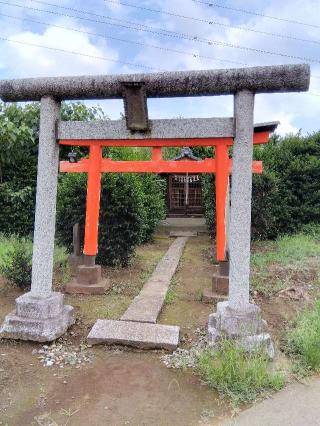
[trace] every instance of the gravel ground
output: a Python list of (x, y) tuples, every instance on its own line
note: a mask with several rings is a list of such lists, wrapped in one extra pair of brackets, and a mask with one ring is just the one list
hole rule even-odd
[(80, 368), (83, 364), (87, 363), (91, 363), (93, 359), (93, 353), (89, 350), (90, 346), (83, 344), (78, 345), (80, 346), (68, 345), (61, 343), (54, 343), (50, 345), (43, 345), (39, 350), (35, 349), (33, 350), (32, 354), (38, 358), (44, 367), (50, 367), (54, 366), (62, 368), (65, 366), (73, 366), (76, 368)]

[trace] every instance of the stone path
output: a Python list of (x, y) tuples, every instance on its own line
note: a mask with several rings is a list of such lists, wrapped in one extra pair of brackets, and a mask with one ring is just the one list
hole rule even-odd
[(153, 324), (128, 321), (102, 320), (97, 320), (87, 339), (89, 344), (93, 345), (94, 344), (105, 343), (110, 344), (120, 344), (132, 346), (145, 349), (160, 349), (175, 350), (179, 342), (179, 327), (159, 324)]
[(159, 314), (163, 305), (167, 291), (169, 287), (172, 278), (176, 270), (188, 237), (178, 237), (173, 242), (166, 253), (158, 264), (153, 273), (138, 295), (135, 298), (121, 318), (120, 320), (141, 322), (156, 323)]
[(223, 426), (301, 426), (305, 425), (320, 426), (320, 377), (309, 380), (307, 383), (295, 383), (290, 385), (272, 397), (244, 411), (232, 420), (223, 423)]
[(166, 325), (156, 324), (157, 319), (164, 303), (167, 292), (172, 278), (177, 268), (185, 246), (188, 237), (178, 237), (173, 242), (166, 253), (158, 264), (153, 273), (142, 289), (138, 296), (136, 296), (127, 310), (119, 321), (107, 320), (98, 320), (91, 330), (88, 336), (88, 342), (91, 344), (97, 344), (101, 343), (110, 344), (121, 344), (134, 346), (136, 347), (174, 349), (178, 346), (179, 340), (179, 327)]

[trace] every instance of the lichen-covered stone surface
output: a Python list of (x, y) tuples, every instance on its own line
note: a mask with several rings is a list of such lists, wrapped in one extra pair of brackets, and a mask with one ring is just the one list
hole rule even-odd
[(53, 263), (54, 242), (56, 215), (56, 200), (59, 154), (59, 146), (56, 141), (56, 123), (60, 115), (60, 104), (50, 97), (46, 97), (41, 100), (38, 162), (36, 203), (33, 248), (31, 293), (37, 297), (46, 297), (50, 296), (52, 287)]
[(214, 345), (219, 342), (220, 339), (229, 338), (234, 339), (237, 343), (243, 347), (249, 352), (253, 350), (260, 349), (264, 350), (271, 360), (274, 358), (275, 352), (273, 342), (267, 328), (267, 324), (261, 317), (261, 311), (259, 307), (253, 304), (249, 304), (245, 307), (243, 306), (238, 310), (233, 309), (227, 301), (217, 303), (217, 311), (209, 316), (208, 327), (208, 338), (209, 344)]
[(102, 343), (111, 345), (116, 344), (120, 344), (145, 349), (162, 349), (173, 350), (177, 348), (179, 341), (179, 327), (167, 325), (157, 324), (141, 323), (128, 321), (98, 320), (91, 330), (87, 338), (89, 344), (93, 345)]
[(230, 265), (229, 290), (229, 300), (231, 305), (236, 308), (247, 305), (249, 301), (250, 248), (251, 222), (252, 174), (251, 166), (253, 155), (253, 127), (254, 105), (254, 94), (248, 91), (243, 91), (235, 94), (234, 110), (235, 108), (235, 138), (233, 148), (233, 165), (232, 172), (231, 205), (229, 237)]
[(19, 79), (0, 81), (0, 97), (5, 101), (24, 101), (39, 100), (44, 96), (49, 95), (61, 100), (72, 99), (123, 98), (123, 83), (134, 82), (144, 82), (147, 97), (170, 97), (233, 94), (240, 90), (247, 89), (257, 93), (289, 92), (304, 91), (308, 90), (310, 79), (310, 66), (305, 64), (281, 65), (233, 69), (182, 71), (141, 74), (58, 77)]
[(75, 322), (73, 308), (68, 305), (63, 305), (63, 294), (59, 293), (52, 293), (48, 298), (36, 298), (30, 293), (26, 293), (16, 299), (16, 310), (7, 315), (0, 329), (0, 338), (6, 338), (37, 341), (40, 342), (47, 342), (52, 341), (64, 334), (71, 325)]
[(121, 320), (128, 321), (136, 321), (152, 323), (156, 323), (157, 319), (162, 307), (172, 278), (177, 268), (185, 246), (188, 237), (178, 237), (173, 242), (168, 250), (156, 267), (153, 273), (149, 279), (145, 284), (139, 295), (135, 297), (133, 301), (121, 318)]

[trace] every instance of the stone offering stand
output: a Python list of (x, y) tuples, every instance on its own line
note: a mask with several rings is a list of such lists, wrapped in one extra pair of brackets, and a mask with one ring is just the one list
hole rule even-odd
[[(76, 281), (67, 286), (68, 291), (87, 293), (103, 292), (108, 284), (101, 279), (100, 266), (95, 264), (97, 249), (101, 172), (125, 172), (180, 173), (191, 172), (216, 174), (217, 246), (217, 261), (230, 261), (228, 300), (218, 303), (217, 312), (209, 317), (208, 333), (212, 343), (223, 336), (237, 339), (249, 350), (256, 345), (263, 345), (272, 358), (273, 345), (265, 323), (261, 318), (260, 308), (249, 303), (250, 246), (252, 172), (262, 172), (262, 164), (253, 160), (253, 143), (266, 143), (275, 122), (260, 126), (260, 130), (254, 129), (253, 119), (255, 95), (261, 93), (308, 91), (310, 76), (309, 65), (298, 64), (237, 69), (173, 72), (125, 75), (43, 78), (0, 81), (0, 96), (3, 101), (41, 101), (37, 188), (33, 251), (31, 291), (16, 299), (16, 311), (7, 315), (0, 331), (1, 337), (45, 341), (51, 341), (63, 334), (73, 322), (73, 307), (63, 305), (63, 294), (52, 292), (52, 278), (56, 207), (57, 178), (59, 163), (59, 145), (89, 146), (89, 158), (74, 163), (60, 162), (60, 172), (88, 172), (87, 206), (83, 263), (79, 262)], [(147, 98), (160, 97), (211, 96), (215, 95), (234, 95), (234, 117), (224, 118), (168, 120), (148, 120)], [(64, 122), (60, 120), (60, 101), (66, 100), (103, 99), (124, 98), (126, 120), (91, 122)], [(195, 162), (188, 160), (176, 162), (163, 160), (161, 149), (166, 146), (215, 146), (215, 157)], [(102, 146), (152, 146), (152, 161), (118, 162), (102, 157)], [(107, 328), (98, 321), (94, 327), (98, 335), (97, 340), (103, 341), (103, 335), (117, 329), (124, 340), (137, 332), (137, 324), (143, 324), (127, 318), (119, 324), (109, 323)], [(229, 214), (228, 181), (232, 172), (231, 205)], [(229, 158), (228, 150), (233, 145), (233, 160)], [(221, 264), (220, 275), (226, 277), (225, 267)], [(216, 286), (223, 281), (215, 277)], [(155, 332), (148, 329), (149, 337)], [(161, 325), (148, 323), (154, 327)]]

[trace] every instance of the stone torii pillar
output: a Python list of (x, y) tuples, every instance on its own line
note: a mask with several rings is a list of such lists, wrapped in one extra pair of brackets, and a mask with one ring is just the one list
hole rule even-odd
[(231, 209), (229, 241), (230, 259), (229, 292), (229, 300), (217, 303), (217, 312), (209, 316), (208, 332), (211, 343), (224, 336), (235, 338), (249, 351), (256, 346), (263, 346), (270, 358), (274, 357), (274, 346), (265, 321), (261, 319), (261, 311), (259, 307), (249, 302), (250, 251), (251, 229), (251, 214), (252, 176), (251, 167), (253, 155), (253, 134), (254, 94), (246, 89), (236, 93), (234, 97), (234, 114), (235, 134), (233, 156), (233, 167), (231, 197)]
[(51, 341), (62, 335), (74, 321), (72, 306), (63, 305), (64, 294), (57, 292), (52, 292), (53, 260), (55, 228), (57, 181), (59, 158), (59, 146), (56, 140), (56, 125), (60, 115), (60, 103), (50, 96), (41, 97), (40, 118), (40, 127), (38, 161), (37, 189), (33, 249), (32, 268), (32, 278), (31, 291), (21, 296), (16, 299), (16, 311), (7, 315), (0, 331), (0, 337), (39, 341)]

